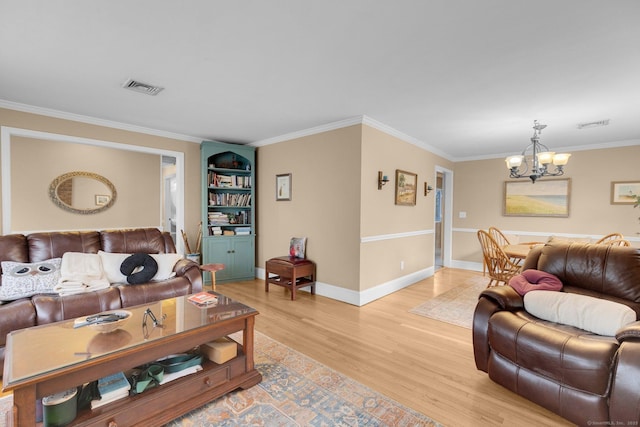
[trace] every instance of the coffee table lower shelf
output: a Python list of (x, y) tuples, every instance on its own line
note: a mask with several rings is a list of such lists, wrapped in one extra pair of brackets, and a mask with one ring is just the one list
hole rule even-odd
[(123, 399), (93, 410), (87, 410), (80, 412), (70, 426), (107, 426), (111, 427), (124, 426), (161, 426), (180, 416), (200, 407), (223, 395), (239, 388), (249, 388), (259, 383), (262, 378), (261, 374), (256, 370), (245, 372), (246, 357), (242, 354), (222, 365), (207, 361), (203, 363), (203, 370), (197, 373), (180, 378), (171, 382), (148, 390), (138, 395)]

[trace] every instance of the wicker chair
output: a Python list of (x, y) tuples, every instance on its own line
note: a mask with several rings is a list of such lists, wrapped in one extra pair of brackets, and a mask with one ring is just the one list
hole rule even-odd
[(630, 242), (624, 239), (614, 239), (612, 240), (608, 240), (599, 244), (614, 246), (631, 246)]
[(487, 287), (496, 286), (502, 283), (507, 284), (512, 277), (520, 272), (520, 266), (511, 260), (507, 254), (503, 251), (501, 245), (486, 231), (482, 230), (478, 230), (477, 235), (482, 248), (483, 258), (490, 280)]
[[(623, 240), (624, 236), (620, 233), (612, 233), (603, 237), (595, 242), (597, 244), (610, 244), (609, 242), (615, 241), (618, 240)], [(621, 245), (624, 246), (629, 246), (628, 244), (626, 245)]]
[[(487, 230), (490, 235), (496, 242), (501, 247), (507, 246), (512, 244), (502, 232), (497, 228), (492, 226)], [(520, 242), (519, 245), (526, 245), (533, 246), (539, 244), (544, 244), (544, 242)], [(516, 258), (511, 258), (511, 261), (519, 265), (522, 261), (522, 259)]]

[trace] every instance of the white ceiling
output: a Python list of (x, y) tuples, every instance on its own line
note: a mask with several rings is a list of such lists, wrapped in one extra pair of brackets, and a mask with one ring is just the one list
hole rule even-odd
[[(0, 107), (15, 103), (134, 125), (197, 138), (252, 143), (346, 119), (365, 115), (454, 160), (500, 156), (523, 150), (532, 134), (533, 119), (548, 125), (540, 139), (556, 151), (640, 143), (640, 0), (265, 0), (260, 1), (180, 0), (0, 0)], [(155, 98), (120, 88), (129, 77), (166, 88)], [(578, 130), (577, 123), (611, 119), (608, 127)]]

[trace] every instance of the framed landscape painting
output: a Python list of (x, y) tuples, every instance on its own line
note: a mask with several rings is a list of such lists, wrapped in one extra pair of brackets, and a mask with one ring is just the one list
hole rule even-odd
[(569, 217), (570, 188), (571, 179), (555, 179), (553, 180), (538, 180), (535, 184), (528, 181), (506, 181), (504, 185), (504, 206), (503, 215), (508, 216), (533, 216), (556, 217)]
[(416, 205), (417, 183), (417, 174), (400, 170), (396, 170), (396, 172), (395, 205)]
[(633, 204), (637, 203), (637, 198), (640, 194), (640, 181), (626, 181), (622, 182), (611, 182), (611, 204)]

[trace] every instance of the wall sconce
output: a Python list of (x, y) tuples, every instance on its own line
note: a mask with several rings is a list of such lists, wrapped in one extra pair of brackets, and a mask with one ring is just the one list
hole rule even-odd
[(429, 192), (430, 192), (434, 189), (431, 186), (430, 187), (426, 181), (424, 184), (424, 196), (427, 196)]
[(384, 176), (382, 171), (379, 171), (378, 174), (378, 190), (381, 190), (384, 185), (389, 181), (388, 177), (385, 175)]

